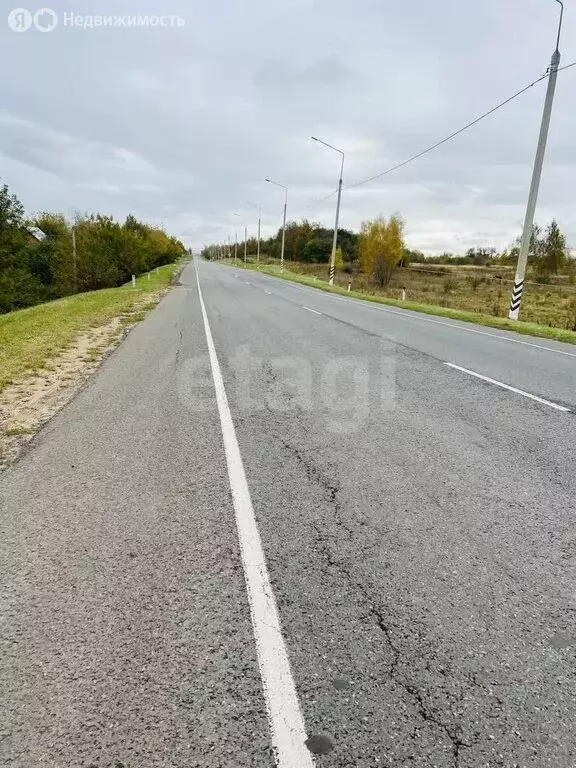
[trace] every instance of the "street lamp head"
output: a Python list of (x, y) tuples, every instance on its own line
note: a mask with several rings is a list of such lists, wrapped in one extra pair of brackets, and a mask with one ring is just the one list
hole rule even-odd
[(561, 8), (559, 24), (556, 50), (558, 51), (559, 50), (559, 46), (562, 27), (564, 9), (564, 5), (562, 1), (563, 0), (556, 0), (557, 3), (560, 4)]
[(318, 140), (315, 136), (311, 136), (310, 138), (315, 141), (319, 141)]

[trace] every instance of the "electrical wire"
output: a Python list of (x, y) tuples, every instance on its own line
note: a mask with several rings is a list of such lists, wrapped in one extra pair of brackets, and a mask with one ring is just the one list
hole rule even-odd
[[(491, 109), (448, 136), (402, 162), (382, 172), (343, 188), (345, 190), (353, 189), (381, 178), (413, 162), (452, 140), (508, 104), (542, 81), (546, 79), (551, 75), (549, 69), (545, 74), (517, 92)], [(558, 68), (559, 72), (570, 68), (576, 66), (576, 62)]]
[[(527, 91), (550, 76), (549, 68), (546, 73), (534, 81), (500, 103), (485, 113), (443, 139), (437, 142), (431, 146), (400, 163), (382, 172), (368, 178), (347, 186), (343, 187), (343, 191), (353, 189), (381, 178), (413, 162), (452, 140), (522, 95)], [(337, 188), (327, 195), (302, 209), (308, 211), (314, 210), (337, 193)], [(559, 67), (558, 72), (568, 69), (572, 67), (576, 66), (576, 62)]]
[(302, 210), (306, 211), (315, 209), (321, 205), (321, 204), (329, 199), (339, 192), (337, 188), (330, 193), (324, 197), (309, 205), (304, 207)]

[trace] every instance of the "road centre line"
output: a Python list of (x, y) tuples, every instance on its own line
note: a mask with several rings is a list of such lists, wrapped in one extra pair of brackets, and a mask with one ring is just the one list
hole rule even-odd
[(230, 485), (234, 506), (242, 560), (260, 671), (270, 727), (277, 768), (314, 768), (314, 759), (305, 744), (306, 738), (305, 726), (291, 672), (287, 649), (282, 634), (276, 602), (272, 588), (238, 443), (200, 285), (198, 269), (195, 264), (199, 299), (204, 325), (222, 432)]
[(316, 310), (309, 308), (305, 306), (302, 306), (303, 309), (318, 315), (322, 315), (322, 313)]
[(523, 396), (545, 405), (562, 412), (571, 412), (569, 408), (560, 405), (501, 382), (446, 361), (444, 364), (449, 367), (507, 390)]

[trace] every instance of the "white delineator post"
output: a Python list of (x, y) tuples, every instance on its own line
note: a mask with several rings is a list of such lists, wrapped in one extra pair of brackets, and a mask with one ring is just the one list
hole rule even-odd
[(133, 273), (132, 278), (132, 287), (135, 288), (136, 288), (136, 277)]
[(561, 6), (561, 11), (556, 50), (552, 56), (546, 96), (538, 144), (529, 195), (513, 289), (508, 318), (514, 320), (518, 320), (525, 278), (529, 249), (533, 232), (534, 218), (547, 142), (558, 71), (561, 58), (559, 50), (559, 45), (563, 14), (563, 4), (560, 0), (556, 0)]

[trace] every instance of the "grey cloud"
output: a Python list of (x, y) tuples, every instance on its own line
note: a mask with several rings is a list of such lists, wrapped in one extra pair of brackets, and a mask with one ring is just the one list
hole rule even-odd
[[(266, 235), (280, 224), (281, 194), (262, 181), (269, 175), (290, 186), (289, 215), (332, 223), (334, 200), (316, 203), (336, 186), (338, 157), (308, 140), (313, 133), (346, 150), (345, 182), (357, 181), (393, 165), (444, 136), (544, 72), (554, 44), (555, 10), (541, 0), (487, 0), (474, 4), (453, 0), (416, 0), (408, 6), (372, 0), (295, 0), (275, 4), (265, 0), (214, 0), (210, 4), (173, 0), (167, 7), (155, 0), (140, 0), (139, 5), (101, 0), (96, 10), (74, 9), (76, 13), (121, 14), (178, 14), (187, 22), (179, 29), (58, 29), (49, 34), (14, 34), (0, 21), (0, 44), (10, 66), (0, 72), (4, 111), (0, 117), (2, 175), (31, 211), (59, 206), (68, 212), (93, 208), (123, 216), (129, 212), (159, 222), (194, 245), (234, 235), (234, 211), (255, 230), (254, 212), (245, 201), (262, 202)], [(428, 250), (465, 249), (482, 238), (499, 246), (514, 239), (521, 224), (543, 100), (541, 84), (489, 119), (414, 164), (343, 195), (342, 226), (357, 227), (365, 217), (400, 210), (406, 216), (409, 243)], [(571, 107), (576, 67), (560, 75), (538, 215), (541, 222), (555, 215), (576, 243), (576, 217), (573, 202), (576, 116)], [(562, 50), (576, 51), (576, 14), (567, 11)]]
[(320, 88), (334, 88), (353, 78), (353, 73), (336, 57), (328, 57), (316, 61), (302, 68), (298, 69), (290, 65), (289, 61), (275, 60), (269, 60), (258, 66), (254, 78), (254, 83), (257, 88), (276, 95), (281, 100), (287, 88), (297, 91), (303, 89), (310, 91)]

